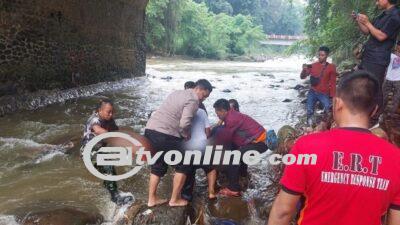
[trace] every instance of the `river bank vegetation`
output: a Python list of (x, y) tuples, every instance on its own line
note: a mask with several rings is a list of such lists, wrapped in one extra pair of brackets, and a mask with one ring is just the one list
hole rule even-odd
[(343, 67), (357, 62), (353, 54), (355, 47), (362, 45), (366, 40), (369, 37), (361, 34), (356, 24), (351, 17), (351, 14), (353, 10), (358, 13), (366, 14), (370, 19), (371, 21), (380, 13), (375, 6), (375, 1), (357, 0), (308, 0), (308, 4), (305, 10), (305, 32), (308, 37), (308, 39), (299, 45), (303, 48), (307, 47), (309, 54), (314, 54), (320, 45), (326, 45), (331, 48), (333, 57), (335, 62)]
[(148, 53), (168, 55), (185, 55), (193, 57), (200, 57), (220, 59), (235, 56), (270, 53), (272, 51), (282, 50), (282, 48), (261, 48), (260, 41), (265, 40), (265, 34), (300, 35), (303, 30), (302, 14), (305, 5), (296, 0), (289, 1), (285, 0), (150, 0), (146, 11), (146, 29), (147, 35), (146, 40)]

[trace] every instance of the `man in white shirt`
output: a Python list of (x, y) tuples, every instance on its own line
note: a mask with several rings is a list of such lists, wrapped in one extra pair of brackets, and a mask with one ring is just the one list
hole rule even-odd
[[(208, 138), (211, 132), (211, 126), (208, 119), (208, 116), (205, 110), (199, 107), (192, 121), (191, 134), (191, 138), (183, 143), (183, 147), (185, 151), (199, 151), (202, 153), (201, 162), (208, 142)], [(187, 177), (182, 193), (183, 198), (190, 201), (192, 198), (192, 193), (195, 181), (195, 173), (197, 169), (203, 169), (206, 174), (207, 174), (209, 198), (212, 199), (216, 198), (214, 189), (217, 175), (216, 170), (212, 166), (208, 165), (192, 165), (192, 175)]]
[(391, 58), (390, 63), (388, 67), (385, 82), (383, 87), (384, 97), (384, 110), (382, 124), (381, 124), (388, 134), (391, 142), (399, 147), (400, 147), (400, 40), (395, 47), (395, 51), (391, 54)]

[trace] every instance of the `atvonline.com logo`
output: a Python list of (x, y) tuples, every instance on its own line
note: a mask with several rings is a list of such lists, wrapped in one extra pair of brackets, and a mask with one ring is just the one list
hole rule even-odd
[[(243, 154), (238, 150), (223, 150), (223, 146), (207, 146), (204, 152), (197, 150), (189, 150), (185, 151), (171, 150), (165, 152), (159, 151), (152, 155), (148, 150), (147, 152), (139, 141), (127, 134), (118, 132), (109, 132), (97, 136), (87, 143), (84, 148), (83, 155), (84, 164), (92, 175), (104, 180), (116, 181), (128, 178), (138, 173), (142, 168), (144, 164), (153, 165), (162, 157), (165, 163), (172, 166), (181, 164), (186, 165), (240, 165), (241, 161), (249, 166), (259, 164), (263, 159), (262, 154), (255, 150), (248, 150)], [(278, 154), (270, 154), (266, 159), (272, 165), (278, 165), (282, 163), (286, 165), (290, 165), (294, 164), (301, 165), (315, 165), (317, 160), (317, 155), (313, 154), (301, 154), (297, 155), (289, 154), (282, 155)], [(93, 151), (98, 143), (107, 138), (121, 138), (126, 140), (139, 149), (133, 153), (133, 148), (127, 147), (102, 147)], [(123, 174), (117, 175), (113, 175), (103, 174), (98, 171), (93, 164), (93, 161), (96, 161), (97, 166), (133, 166), (131, 170)], [(133, 163), (135, 157), (135, 166)]]

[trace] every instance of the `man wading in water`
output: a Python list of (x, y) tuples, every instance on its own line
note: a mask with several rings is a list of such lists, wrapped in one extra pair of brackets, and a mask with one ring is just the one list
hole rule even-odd
[[(81, 150), (82, 151), (88, 142), (98, 135), (105, 133), (119, 130), (113, 118), (114, 113), (114, 109), (113, 104), (110, 100), (105, 99), (101, 100), (97, 107), (96, 111), (88, 120), (85, 126)], [(111, 200), (118, 205), (126, 204), (133, 201), (133, 196), (121, 196), (118, 190), (117, 186), (117, 182), (104, 180), (103, 183), (106, 188), (109, 192), (111, 196)], [(116, 175), (115, 168), (114, 166), (98, 166), (94, 159), (93, 162), (98, 171), (104, 174), (111, 175)], [(102, 147), (106, 146), (106, 142), (100, 142), (94, 146), (96, 152)]]

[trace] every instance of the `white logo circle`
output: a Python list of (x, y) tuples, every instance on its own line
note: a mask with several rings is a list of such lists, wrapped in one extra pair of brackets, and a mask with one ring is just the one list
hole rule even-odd
[[(140, 171), (142, 167), (143, 166), (136, 166), (132, 168), (129, 172), (119, 175), (105, 175), (99, 172), (94, 166), (91, 159), (91, 153), (95, 145), (101, 141), (107, 138), (111, 138), (115, 137), (120, 138), (127, 140), (135, 146), (142, 147), (142, 145), (139, 141), (127, 134), (119, 132), (108, 132), (99, 135), (95, 137), (86, 144), (84, 148), (83, 155), (83, 160), (86, 167), (89, 171), (91, 173), (95, 176), (101, 179), (111, 181), (117, 181), (128, 178), (134, 175)], [(128, 156), (132, 158), (132, 155)]]

